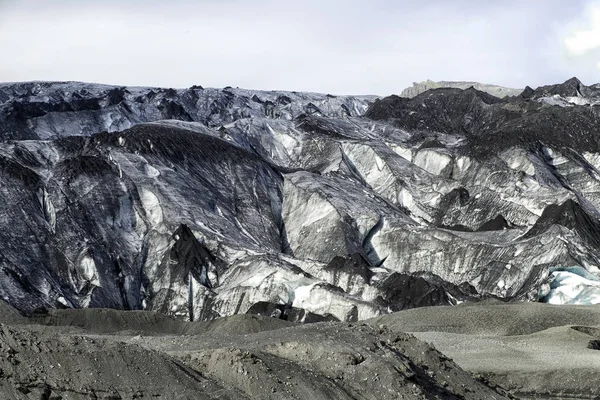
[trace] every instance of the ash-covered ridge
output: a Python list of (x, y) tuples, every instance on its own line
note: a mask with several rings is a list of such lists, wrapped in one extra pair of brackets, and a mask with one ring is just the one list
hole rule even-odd
[[(598, 88), (572, 79), (562, 84), (526, 90), (520, 95), (501, 99), (475, 89), (432, 89), (411, 99), (393, 96), (387, 98), (231, 89), (166, 89), (116, 87), (90, 84), (38, 82), (0, 85), (0, 197), (5, 205), (0, 220), (0, 296), (21, 311), (31, 313), (39, 309), (100, 307), (151, 310), (194, 320), (252, 312), (296, 321), (359, 320), (417, 306), (447, 305), (493, 297), (509, 300), (590, 303), (597, 298), (589, 288), (599, 266), (600, 146), (597, 119)], [(562, 278), (584, 270), (587, 292), (559, 283), (582, 281)]]

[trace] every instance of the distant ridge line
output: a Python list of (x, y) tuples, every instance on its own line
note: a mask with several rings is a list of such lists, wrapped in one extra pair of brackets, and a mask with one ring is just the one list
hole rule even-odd
[(420, 82), (413, 82), (413, 86), (405, 88), (399, 96), (411, 98), (416, 96), (419, 94), (431, 89), (440, 88), (451, 88), (468, 89), (469, 87), (473, 87), (478, 90), (482, 91), (497, 97), (502, 98), (509, 96), (518, 96), (523, 90), (488, 84), (484, 84), (476, 82), (448, 81), (437, 81), (428, 80)]

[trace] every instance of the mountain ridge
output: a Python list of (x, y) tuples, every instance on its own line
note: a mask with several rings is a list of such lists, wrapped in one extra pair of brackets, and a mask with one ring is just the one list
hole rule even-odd
[(481, 91), (486, 92), (496, 97), (518, 96), (524, 89), (516, 89), (495, 85), (476, 82), (454, 81), (434, 81), (429, 79), (421, 82), (413, 82), (412, 86), (406, 88), (402, 90), (400, 97), (404, 97), (411, 98), (416, 96), (431, 89), (442, 88), (448, 88), (467, 89), (471, 87)]

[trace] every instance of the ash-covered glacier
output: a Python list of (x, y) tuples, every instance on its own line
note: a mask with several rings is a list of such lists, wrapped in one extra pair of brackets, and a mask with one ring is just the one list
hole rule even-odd
[[(281, 316), (295, 320), (359, 320), (411, 307), (453, 304), (487, 298), (559, 302), (576, 301), (560, 285), (573, 285), (571, 266), (596, 277), (600, 263), (600, 161), (599, 88), (572, 79), (562, 84), (525, 90), (518, 96), (499, 98), (475, 89), (433, 89), (412, 97), (336, 96), (324, 94), (201, 88), (175, 89), (116, 87), (91, 84), (40, 82), (0, 84), (0, 197), (4, 205), (0, 219), (0, 296), (26, 314), (45, 308), (103, 307), (153, 310), (193, 320), (250, 312)], [(600, 293), (596, 280), (587, 279), (579, 297), (594, 300)]]

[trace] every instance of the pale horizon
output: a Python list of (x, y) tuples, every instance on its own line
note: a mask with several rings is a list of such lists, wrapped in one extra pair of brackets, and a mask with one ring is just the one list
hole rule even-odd
[(471, 2), (466, 0), (445, 1), (433, 0), (416, 5), (408, 1), (377, 0), (367, 4), (354, 0), (338, 4), (309, 0), (300, 4), (263, 0), (244, 2), (240, 0), (176, 0), (168, 2), (134, 0), (125, 2), (92, 0), (82, 1), (0, 0), (0, 47), (6, 61), (0, 67), (0, 82), (40, 81), (79, 81), (112, 85), (185, 88), (194, 85), (219, 88), (228, 86), (259, 90), (278, 90), (360, 95), (379, 95), (398, 94), (413, 83), (430, 79), (436, 81), (471, 81), (519, 89), (563, 82), (575, 76), (588, 85), (600, 82), (600, 0), (575, 0), (567, 3), (559, 0), (521, 2), (516, 0)]

